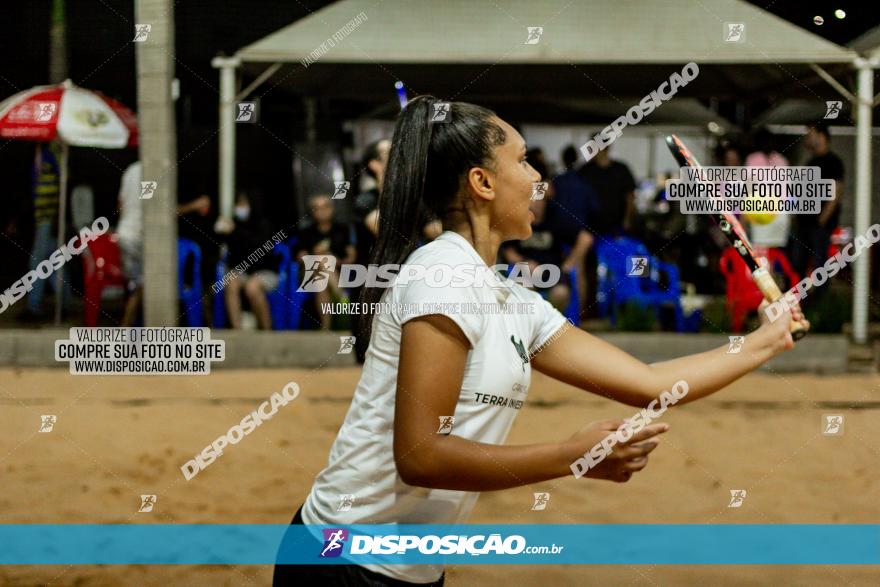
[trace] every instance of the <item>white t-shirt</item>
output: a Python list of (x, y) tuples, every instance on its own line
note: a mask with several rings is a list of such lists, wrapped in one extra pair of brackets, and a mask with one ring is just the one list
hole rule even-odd
[[(355, 524), (446, 524), (465, 523), (480, 493), (432, 489), (405, 484), (397, 473), (392, 444), (397, 375), (402, 325), (411, 318), (438, 313), (452, 318), (472, 344), (466, 362), (462, 386), (455, 410), (452, 434), (481, 443), (503, 444), (519, 410), (524, 406), (530, 381), (530, 355), (564, 325), (566, 318), (538, 294), (511, 281), (500, 279), (480, 286), (431, 288), (425, 279), (396, 285), (383, 294), (382, 303), (408, 305), (408, 312), (376, 313), (363, 371), (346, 418), (331, 449), (328, 466), (318, 474), (301, 512), (306, 524), (342, 525)], [(405, 264), (431, 267), (439, 265), (487, 267), (470, 243), (458, 233), (446, 231), (432, 242), (412, 252)], [(441, 566), (415, 565), (363, 565), (368, 569), (405, 581), (424, 584), (438, 580), (442, 572)], [(349, 511), (339, 511), (343, 495), (354, 495)], [(513, 313), (483, 313), (473, 304), (480, 304), (479, 308), (505, 308)], [(459, 312), (453, 307), (431, 307), (435, 304), (458, 304)]]
[(137, 161), (128, 167), (122, 176), (119, 193), (120, 209), (119, 221), (116, 228), (116, 232), (120, 239), (136, 247), (142, 243), (143, 236), (142, 202), (141, 197), (142, 166), (141, 162)]
[[(772, 221), (766, 224), (751, 223), (749, 227), (749, 236), (751, 243), (757, 246), (779, 248), (785, 247), (788, 241), (791, 223), (791, 217), (788, 213), (776, 214)], [(774, 151), (769, 156), (759, 152), (753, 153), (746, 158), (745, 166), (770, 167), (788, 167), (788, 162), (785, 157)], [(782, 184), (783, 194), (785, 189), (784, 182), (776, 182)]]

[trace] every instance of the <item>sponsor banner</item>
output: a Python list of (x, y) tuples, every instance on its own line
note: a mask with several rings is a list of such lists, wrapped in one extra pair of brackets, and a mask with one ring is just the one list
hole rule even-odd
[[(880, 565), (880, 525), (807, 524), (801, 525), (662, 525), (363, 525), (343, 526), (131, 524), (82, 525), (2, 524), (0, 528), (0, 564), (340, 564), (495, 564), (790, 564), (813, 565), (845, 564)], [(425, 550), (434, 550), (436, 542), (446, 554), (424, 554)], [(371, 554), (378, 541), (378, 550), (392, 550), (391, 554)], [(353, 547), (357, 550), (369, 549), (370, 554), (350, 554)], [(529, 548), (542, 548), (535, 552), (525, 552)]]

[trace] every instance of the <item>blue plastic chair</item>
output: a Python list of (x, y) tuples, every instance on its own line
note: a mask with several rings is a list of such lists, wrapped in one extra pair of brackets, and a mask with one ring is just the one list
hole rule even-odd
[(296, 261), (292, 261), (290, 269), (291, 294), (290, 325), (291, 329), (296, 330), (300, 329), (303, 307), (306, 300), (310, 294), (303, 292), (298, 292), (297, 290), (300, 284), (299, 269), (299, 263)]
[[(580, 325), (580, 307), (578, 283), (578, 269), (577, 266), (569, 272), (568, 277), (570, 292), (570, 298), (568, 303), (562, 314), (574, 325)], [(567, 245), (562, 247), (563, 256), (568, 256), (571, 250)]]
[(565, 316), (573, 325), (580, 326), (580, 310), (578, 282), (578, 271), (575, 267), (569, 273), (570, 300), (564, 311)]
[(597, 302), (599, 317), (611, 317), (613, 325), (616, 319), (615, 304), (615, 293), (621, 275), (627, 275), (628, 271), (626, 264), (627, 257), (635, 255), (648, 256), (647, 248), (636, 240), (621, 238), (615, 240), (602, 237), (598, 237), (594, 245), (597, 258)]
[[(212, 308), (213, 324), (213, 328), (225, 328), (227, 325), (227, 319), (224, 295), (222, 289), (213, 294)], [(221, 284), (227, 271), (228, 255), (228, 251), (225, 245), (218, 260), (215, 270), (215, 284)]]
[[(600, 315), (605, 316), (610, 315), (612, 325), (616, 325), (618, 307), (628, 302), (633, 302), (642, 307), (654, 308), (658, 315), (663, 305), (671, 304), (674, 312), (676, 331), (683, 332), (686, 328), (680, 301), (681, 289), (678, 268), (674, 264), (663, 262), (650, 254), (644, 244), (634, 239), (622, 237), (611, 241), (602, 238), (596, 245), (599, 283), (597, 293)], [(630, 275), (632, 257), (647, 257), (649, 274), (645, 276)], [(668, 284), (665, 288), (661, 286), (661, 277), (664, 273)]]
[(279, 243), (274, 246), (272, 253), (280, 258), (278, 271), (279, 277), (278, 287), (266, 294), (274, 330), (286, 330), (291, 328), (290, 313), (291, 300), (290, 295), (290, 277), (291, 255), (290, 250), (285, 243)]
[[(270, 313), (273, 330), (283, 330), (296, 328), (293, 322), (295, 311), (294, 297), (291, 293), (296, 291), (297, 272), (296, 263), (291, 260), (291, 246), (297, 241), (293, 238), (284, 243), (277, 243), (272, 250), (272, 254), (280, 257), (278, 270), (279, 278), (278, 286), (274, 290), (267, 292), (267, 301), (270, 307)], [(215, 328), (225, 328), (228, 323), (224, 296), (221, 290), (214, 295), (213, 306), (213, 319)], [(222, 254), (217, 266), (215, 276), (219, 283), (228, 271), (228, 250)]]
[[(301, 292), (297, 291), (301, 284), (300, 265), (292, 254), (290, 266), (290, 286), (289, 290), (290, 306), (290, 328), (294, 330), (302, 329), (303, 323), (302, 317), (304, 307), (307, 301), (314, 298), (314, 294), (309, 292)], [(296, 251), (297, 237), (292, 237), (287, 241), (292, 253)]]
[[(194, 241), (178, 237), (178, 288), (180, 300), (184, 306), (184, 313), (189, 327), (204, 327), (204, 321), (202, 309), (201, 258), (201, 252), (199, 247)], [(192, 257), (192, 271), (190, 280), (191, 286), (186, 285), (186, 275), (187, 262)]]
[[(671, 304), (674, 314), (675, 328), (677, 332), (684, 332), (686, 327), (680, 298), (681, 294), (680, 275), (677, 266), (671, 263), (661, 261), (655, 257), (650, 257), (649, 261), (650, 273), (650, 279), (646, 280), (642, 279), (644, 287), (638, 296), (633, 297), (636, 302), (644, 299), (645, 305), (654, 306), (658, 313), (658, 321), (661, 306)], [(661, 284), (661, 274), (665, 274), (667, 285), (665, 289)]]

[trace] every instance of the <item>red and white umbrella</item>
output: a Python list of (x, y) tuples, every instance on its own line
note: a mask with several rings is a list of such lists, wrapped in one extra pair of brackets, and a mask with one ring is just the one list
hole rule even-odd
[(57, 139), (70, 146), (106, 148), (120, 148), (137, 145), (137, 122), (135, 114), (121, 103), (98, 92), (80, 88), (68, 80), (61, 84), (49, 86), (40, 86), (17, 93), (0, 103), (0, 138), (46, 142)]
[[(81, 88), (67, 80), (61, 84), (35, 87), (18, 93), (0, 102), (0, 138), (40, 142), (59, 141), (61, 146), (58, 239), (59, 246), (64, 240), (64, 222), (66, 211), (68, 164), (68, 147), (122, 148), (137, 145), (138, 137), (136, 115), (121, 103), (98, 92)], [(60, 322), (61, 295), (56, 295), (56, 323)], [(62, 272), (57, 271), (57, 292), (61, 292)]]

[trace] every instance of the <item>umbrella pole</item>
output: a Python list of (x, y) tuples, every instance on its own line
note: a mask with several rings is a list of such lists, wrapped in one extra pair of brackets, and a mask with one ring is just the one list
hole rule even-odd
[[(57, 235), (57, 248), (64, 244), (67, 192), (68, 170), (68, 160), (69, 146), (63, 141), (61, 147), (62, 151), (60, 168), (59, 203), (59, 213)], [(57, 327), (61, 324), (62, 299), (64, 290), (63, 283), (63, 266), (56, 271), (55, 302), (55, 313), (54, 322)]]

